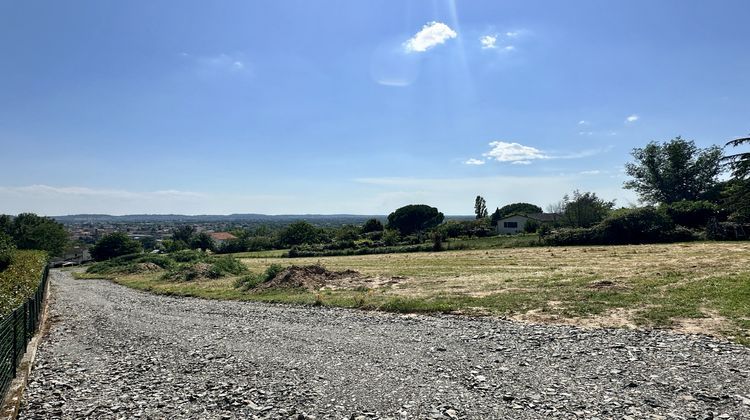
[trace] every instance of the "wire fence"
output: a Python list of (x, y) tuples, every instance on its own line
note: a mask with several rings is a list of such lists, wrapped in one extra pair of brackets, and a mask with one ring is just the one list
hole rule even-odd
[(4, 396), (16, 374), (17, 367), (24, 354), (28, 343), (34, 335), (39, 325), (41, 310), (44, 303), (47, 280), (48, 282), (49, 267), (45, 267), (38, 286), (34, 294), (0, 321), (0, 396)]

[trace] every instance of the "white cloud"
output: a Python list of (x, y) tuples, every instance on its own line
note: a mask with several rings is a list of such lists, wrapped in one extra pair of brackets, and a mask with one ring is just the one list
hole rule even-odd
[(578, 125), (590, 125), (590, 122), (586, 120), (580, 120), (578, 123)]
[(604, 173), (600, 170), (585, 170), (587, 171), (582, 171), (578, 173), (581, 175), (598, 175)]
[(634, 113), (626, 118), (626, 122), (628, 123), (632, 123), (638, 121), (640, 117)]
[(410, 39), (403, 44), (404, 47), (407, 52), (424, 52), (431, 48), (444, 43), (449, 39), (455, 38), (457, 37), (457, 33), (444, 23), (434, 21), (424, 25), (422, 29)]
[(497, 48), (496, 44), (497, 38), (496, 36), (490, 35), (486, 35), (479, 38), (480, 42), (482, 46), (481, 48), (484, 49), (493, 49)]
[(506, 36), (510, 38), (516, 38), (520, 35), (520, 31), (509, 31), (505, 33)]
[(493, 148), (488, 152), (482, 155), (500, 162), (518, 162), (521, 164), (528, 164), (531, 160), (538, 159), (548, 159), (549, 157), (540, 150), (534, 147), (526, 146), (514, 142), (494, 141), (488, 144)]
[(509, 45), (502, 48), (506, 51), (514, 51), (516, 49), (515, 46), (511, 45)]
[(464, 164), (469, 165), (484, 165), (486, 161), (479, 159), (472, 158), (465, 161)]
[(242, 54), (232, 54), (222, 53), (214, 55), (200, 56), (183, 52), (179, 55), (187, 60), (190, 60), (196, 67), (199, 71), (206, 72), (243, 72), (249, 69)]

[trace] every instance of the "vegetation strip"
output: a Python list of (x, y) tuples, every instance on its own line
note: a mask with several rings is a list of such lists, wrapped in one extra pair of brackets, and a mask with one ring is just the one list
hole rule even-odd
[[(187, 281), (167, 278), (168, 269), (135, 273), (125, 264), (122, 270), (112, 266), (107, 273), (99, 273), (96, 265), (80, 277), (108, 277), (123, 285), (162, 294), (222, 299), (262, 301), (363, 308), (397, 312), (438, 312), (504, 316), (535, 322), (569, 323), (588, 326), (653, 327), (726, 336), (750, 345), (750, 273), (746, 272), (750, 261), (750, 244), (745, 242), (696, 242), (664, 245), (524, 248), (319, 258), (242, 258), (250, 274), (227, 274), (216, 278), (202, 277)], [(270, 280), (264, 272), (275, 263), (282, 267), (320, 265), (331, 271), (357, 270), (359, 281), (333, 283), (313, 291), (302, 288), (256, 288), (246, 286)]]

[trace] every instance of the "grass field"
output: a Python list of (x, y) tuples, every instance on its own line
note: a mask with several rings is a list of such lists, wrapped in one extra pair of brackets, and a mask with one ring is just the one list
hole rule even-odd
[(12, 263), (8, 268), (0, 272), (0, 317), (4, 316), (16, 307), (20, 305), (34, 293), (41, 279), (41, 276), (47, 261), (47, 253), (40, 251), (16, 250), (14, 254)]
[(263, 258), (256, 255), (241, 260), (254, 272), (260, 272), (273, 263), (285, 265), (321, 264), (330, 270), (355, 269), (369, 278), (352, 287), (325, 289), (314, 292), (302, 290), (273, 290), (260, 293), (244, 292), (233, 287), (234, 278), (177, 283), (159, 280), (159, 273), (119, 277), (116, 281), (129, 286), (161, 293), (213, 298), (315, 304), (373, 309), (401, 312), (443, 312), (505, 316), (527, 321), (565, 323), (589, 326), (654, 327), (722, 335), (750, 345), (750, 242), (721, 243), (708, 242), (660, 245), (573, 247), (543, 247), (316, 258)]

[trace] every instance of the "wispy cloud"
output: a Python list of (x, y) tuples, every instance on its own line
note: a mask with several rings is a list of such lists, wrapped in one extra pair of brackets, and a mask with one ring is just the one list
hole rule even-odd
[(8, 187), (0, 186), (0, 193), (13, 194), (36, 195), (54, 195), (77, 196), (100, 197), (131, 199), (147, 199), (156, 197), (187, 198), (205, 198), (204, 194), (195, 192), (174, 190), (161, 190), (146, 192), (137, 192), (124, 190), (110, 189), (96, 189), (85, 187), (74, 186), (62, 187), (57, 187), (41, 184), (37, 184), (28, 186)]
[(500, 162), (508, 162), (520, 164), (527, 164), (536, 159), (548, 159), (549, 157), (540, 150), (536, 148), (513, 142), (495, 141), (488, 143), (492, 150), (482, 155)]
[(469, 165), (484, 165), (486, 161), (479, 159), (472, 158), (465, 161), (464, 164)]
[(248, 70), (248, 64), (242, 54), (237, 53), (235, 54), (221, 53), (213, 55), (195, 55), (184, 52), (179, 56), (191, 61), (202, 70), (216, 71), (243, 72)]
[(626, 122), (629, 123), (633, 123), (639, 120), (641, 118), (636, 114), (632, 114), (626, 118)]
[(496, 43), (497, 41), (497, 37), (492, 35), (485, 35), (481, 37), (480, 38), (481, 48), (484, 49), (496, 49), (497, 47)]
[(590, 122), (586, 120), (579, 120), (577, 124), (579, 125), (586, 126), (590, 125)]
[(428, 23), (417, 33), (411, 38), (403, 44), (404, 48), (407, 52), (424, 52), (438, 45), (443, 44), (449, 39), (455, 38), (457, 37), (457, 33), (447, 25), (441, 22), (432, 21)]
[[(516, 165), (529, 165), (535, 160), (568, 159), (576, 159), (588, 157), (598, 154), (612, 148), (608, 147), (603, 149), (592, 149), (565, 153), (544, 151), (535, 147), (520, 144), (515, 142), (494, 141), (489, 143), (491, 149), (482, 155), (489, 160), (493, 160), (505, 163), (510, 163)], [(469, 161), (481, 161), (478, 159), (471, 159), (463, 163), (470, 164)]]

